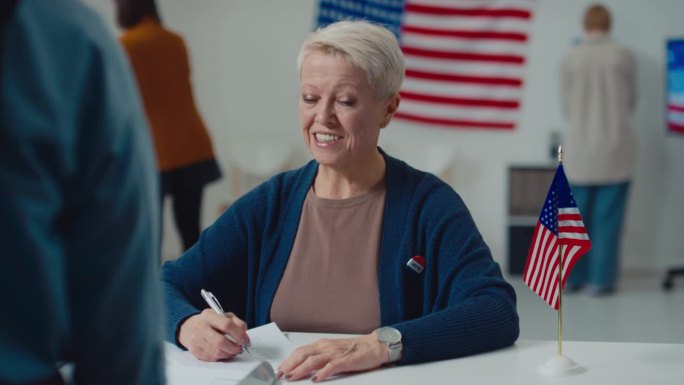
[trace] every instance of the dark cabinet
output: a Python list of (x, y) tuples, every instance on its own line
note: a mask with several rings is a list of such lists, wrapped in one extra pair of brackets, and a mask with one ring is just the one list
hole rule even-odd
[(507, 233), (508, 239), (508, 273), (512, 275), (522, 275), (524, 268), (531, 239), (542, 207), (555, 173), (555, 166), (510, 166), (508, 170), (508, 199), (507, 222), (508, 229)]

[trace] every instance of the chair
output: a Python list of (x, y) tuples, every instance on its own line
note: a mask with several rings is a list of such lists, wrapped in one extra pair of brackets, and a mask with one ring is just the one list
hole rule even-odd
[(230, 195), (227, 202), (221, 205), (218, 211), (223, 212), (227, 207), (240, 197), (258, 185), (276, 174), (292, 167), (295, 156), (295, 149), (293, 144), (281, 141), (253, 140), (233, 140), (229, 146), (229, 155)]
[(677, 276), (684, 276), (684, 267), (678, 267), (676, 268), (671, 268), (666, 271), (666, 275), (662, 283), (663, 289), (666, 290), (671, 290), (674, 286), (674, 278)]
[(440, 143), (428, 144), (424, 146), (417, 146), (413, 143), (397, 142), (398, 143), (387, 142), (380, 146), (389, 154), (405, 162), (416, 169), (432, 173), (444, 181), (450, 184), (451, 173), (455, 160), (455, 152), (453, 146)]

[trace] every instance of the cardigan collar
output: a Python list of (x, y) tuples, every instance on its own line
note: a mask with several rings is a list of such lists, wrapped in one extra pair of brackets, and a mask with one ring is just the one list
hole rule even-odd
[[(392, 300), (393, 293), (385, 292), (393, 283), (403, 264), (396, 265), (396, 245), (392, 240), (401, 239), (405, 218), (410, 202), (410, 194), (406, 194), (405, 173), (408, 167), (404, 162), (390, 156), (378, 147), (386, 162), (386, 184), (387, 188), (380, 243), (378, 277), (381, 302), (380, 307), (382, 324), (391, 324), (401, 321), (402, 311), (398, 301)], [(301, 169), (301, 173), (294, 187), (292, 204), (284, 208), (286, 210), (285, 221), (289, 225), (284, 227), (282, 238), (284, 240), (267, 272), (271, 277), (264, 280), (276, 283), (269, 286), (265, 294), (267, 300), (259, 302), (256, 314), (257, 324), (264, 324), (268, 322), (273, 299), (279, 283), (286, 267), (299, 224), (302, 208), (306, 195), (314, 181), (319, 164), (316, 160), (312, 160)]]

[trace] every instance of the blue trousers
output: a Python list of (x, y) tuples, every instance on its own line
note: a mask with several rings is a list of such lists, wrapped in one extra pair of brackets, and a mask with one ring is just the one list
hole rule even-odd
[(592, 249), (582, 257), (575, 265), (568, 278), (568, 284), (579, 285), (588, 284), (598, 288), (613, 288), (617, 280), (619, 268), (619, 249), (625, 209), (630, 182), (621, 182), (623, 183), (604, 185), (571, 185), (573, 195), (582, 216), (592, 244)]

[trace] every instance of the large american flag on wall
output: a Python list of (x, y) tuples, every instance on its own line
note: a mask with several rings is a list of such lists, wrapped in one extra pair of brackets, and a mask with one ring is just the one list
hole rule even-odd
[(671, 132), (684, 134), (684, 39), (676, 38), (668, 41), (667, 44), (668, 55), (667, 72), (668, 93), (667, 98), (667, 124)]
[(402, 101), (396, 117), (411, 122), (455, 128), (512, 130), (516, 127), (520, 111), (529, 31), (536, 0), (320, 0), (318, 26), (322, 27), (338, 20), (363, 19), (385, 25), (397, 35), (406, 58), (406, 79), (401, 90)]
[[(591, 243), (581, 215), (574, 199), (562, 165), (559, 165), (548, 193), (532, 238), (523, 275), (523, 281), (529, 287), (554, 309), (558, 310), (560, 290), (564, 287), (570, 272), (579, 258), (591, 248)], [(562, 284), (559, 288), (559, 277), (558, 270), (560, 263), (560, 252), (562, 248)]]

